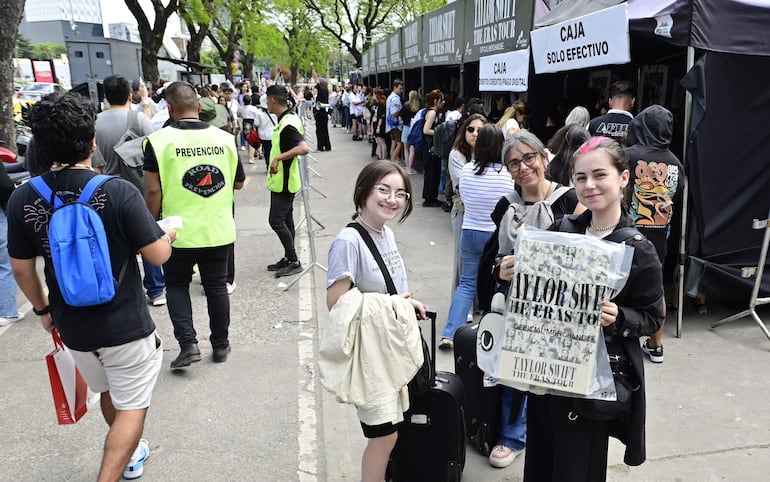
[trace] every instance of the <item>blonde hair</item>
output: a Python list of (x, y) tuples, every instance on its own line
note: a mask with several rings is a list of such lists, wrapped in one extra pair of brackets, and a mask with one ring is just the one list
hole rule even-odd
[(513, 105), (507, 108), (498, 122), (497, 126), (503, 129), (506, 123), (509, 119), (513, 118), (515, 114), (529, 115), (528, 105), (525, 101), (520, 99), (516, 101)]
[(415, 113), (420, 110), (420, 101), (419, 94), (415, 89), (409, 92), (408, 100), (407, 104), (408, 104), (411, 111)]

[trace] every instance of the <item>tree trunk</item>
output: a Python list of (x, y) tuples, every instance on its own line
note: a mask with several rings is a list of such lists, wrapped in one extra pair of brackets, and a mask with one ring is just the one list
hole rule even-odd
[(255, 59), (253, 54), (245, 54), (242, 63), (242, 70), (244, 79), (255, 80), (251, 77), (254, 75), (254, 63)]
[(151, 0), (152, 5), (155, 15), (154, 24), (151, 26), (142, 8), (139, 4), (139, 0), (125, 0), (126, 5), (136, 19), (142, 45), (142, 67), (144, 80), (151, 82), (153, 86), (160, 85), (160, 76), (157, 64), (158, 53), (161, 47), (168, 19), (178, 9), (178, 0), (170, 0), (164, 8), (161, 0)]
[(199, 63), (201, 58), (200, 53), (202, 44), (209, 32), (209, 27), (206, 25), (200, 25), (197, 31), (195, 30), (196, 24), (187, 23), (190, 39), (187, 49), (187, 61)]
[(13, 98), (14, 94), (13, 83), (14, 74), (13, 69), (13, 61), (15, 44), (18, 32), (18, 28), (24, 8), (25, 0), (0, 0), (0, 9), (3, 13), (3, 19), (0, 23), (0, 140), (5, 141), (10, 149), (16, 151), (15, 134), (15, 126), (13, 120)]

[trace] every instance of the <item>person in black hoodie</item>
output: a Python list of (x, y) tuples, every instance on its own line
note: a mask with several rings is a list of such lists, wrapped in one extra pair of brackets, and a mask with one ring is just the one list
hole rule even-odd
[[(629, 186), (627, 190), (627, 203), (629, 207), (629, 215), (634, 221), (637, 228), (653, 243), (662, 264), (666, 255), (666, 247), (670, 224), (675, 206), (679, 204), (684, 186), (684, 169), (680, 161), (669, 149), (672, 140), (673, 124), (673, 114), (660, 105), (652, 105), (641, 112), (628, 126), (626, 154), (628, 158), (630, 175)], [(662, 363), (664, 359), (662, 340), (663, 323), (661, 328), (643, 343), (642, 349), (654, 363)]]

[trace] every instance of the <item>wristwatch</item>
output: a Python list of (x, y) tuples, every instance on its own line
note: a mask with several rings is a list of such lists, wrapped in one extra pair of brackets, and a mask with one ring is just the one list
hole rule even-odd
[(50, 313), (51, 309), (49, 304), (42, 308), (44, 309), (38, 310), (33, 307), (33, 311), (35, 315), (39, 316), (43, 316)]

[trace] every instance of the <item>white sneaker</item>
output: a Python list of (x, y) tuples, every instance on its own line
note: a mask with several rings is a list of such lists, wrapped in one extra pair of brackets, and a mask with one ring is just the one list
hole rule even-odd
[(22, 312), (17, 312), (17, 316), (13, 317), (0, 317), (0, 327), (3, 327), (8, 326), (19, 321), (24, 318), (25, 314)]
[(166, 305), (167, 301), (166, 296), (164, 291), (163, 293), (162, 293), (156, 297), (152, 298), (149, 299), (149, 304), (152, 306), (161, 306)]
[(142, 438), (136, 448), (123, 473), (123, 479), (130, 480), (141, 478), (143, 474), (143, 467), (150, 454), (150, 449), (148, 441)]
[(235, 290), (237, 286), (235, 282), (231, 283), (226, 283), (228, 296), (229, 295), (232, 295)]
[(496, 445), (493, 449), (489, 457), (489, 462), (492, 467), (503, 468), (511, 465), (517, 456), (523, 452), (523, 450), (516, 450), (500, 445)]

